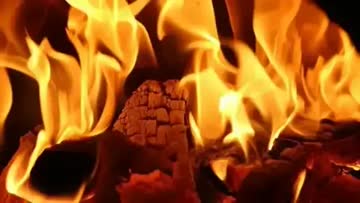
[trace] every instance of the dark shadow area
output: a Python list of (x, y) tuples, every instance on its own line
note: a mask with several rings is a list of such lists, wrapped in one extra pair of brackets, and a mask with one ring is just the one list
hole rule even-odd
[(360, 43), (360, 27), (358, 21), (358, 19), (360, 19), (359, 7), (357, 5), (358, 2), (354, 1), (344, 0), (343, 1), (337, 0), (315, 0), (316, 3), (326, 12), (328, 16), (331, 20), (332, 21), (340, 25), (350, 36), (354, 44), (357, 48), (359, 51)]
[(39, 157), (34, 167), (31, 172), (31, 176), (30, 180), (33, 187), (34, 187), (44, 194), (57, 196), (60, 195), (72, 194), (77, 191), (83, 182), (89, 178), (93, 170), (96, 161), (94, 156), (89, 155), (88, 153), (65, 151), (55, 151), (47, 150)]
[(349, 174), (358, 179), (360, 179), (360, 171), (356, 170), (351, 170), (349, 173)]

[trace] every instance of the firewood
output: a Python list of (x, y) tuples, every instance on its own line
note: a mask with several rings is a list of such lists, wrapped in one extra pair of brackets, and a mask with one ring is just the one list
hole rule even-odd
[(329, 160), (329, 155), (324, 151), (319, 151), (312, 154), (308, 164), (306, 177), (305, 182), (301, 191), (299, 202), (313, 202), (326, 203), (347, 202), (352, 203), (359, 202), (360, 198), (360, 180), (348, 174), (344, 174), (339, 168), (340, 167), (333, 164), (331, 158)]
[(159, 169), (163, 171), (169, 171), (172, 169), (173, 165), (165, 154), (161, 153), (159, 149), (140, 146), (133, 143), (122, 134), (118, 132), (111, 132), (109, 131), (102, 135), (99, 140), (98, 155), (98, 166), (95, 179), (95, 198), (97, 202), (117, 203), (119, 198), (115, 188), (116, 185), (127, 180), (131, 175), (131, 173), (136, 173), (146, 174), (150, 173), (155, 169)]
[(133, 94), (127, 101), (123, 110), (114, 126), (114, 130), (122, 133), (135, 143), (142, 146), (146, 145), (156, 147), (167, 147), (174, 142), (172, 139), (177, 138), (170, 134), (171, 129), (176, 128), (181, 128), (186, 129), (187, 126), (186, 117), (187, 104), (183, 93), (177, 89), (177, 81), (168, 81), (163, 83), (150, 80), (143, 83)]
[(225, 182), (228, 187), (232, 192), (236, 192), (239, 191), (242, 186), (242, 184), (244, 180), (254, 168), (255, 166), (254, 164), (248, 165), (245, 164), (233, 165), (232, 164), (228, 166), (227, 171), (227, 175), (225, 181)]
[[(348, 166), (354, 165), (355, 166), (360, 165), (360, 148), (358, 147), (360, 144), (360, 123), (349, 121), (335, 122), (328, 120), (322, 120), (320, 126), (318, 133), (319, 139), (317, 140), (307, 141), (305, 136), (299, 139), (300, 135), (289, 137), (279, 137), (275, 142), (273, 149), (269, 153), (272, 158), (290, 160), (297, 159), (298, 156), (303, 156), (307, 153), (310, 154), (319, 151), (324, 152), (326, 158), (337, 165)], [(321, 139), (330, 134), (331, 139)]]
[(323, 149), (327, 154), (330, 160), (335, 163), (339, 165), (356, 165), (360, 166), (360, 133), (359, 133), (352, 136), (349, 136), (345, 138), (328, 142), (329, 143), (325, 143)]
[[(99, 202), (116, 203), (169, 202), (179, 203), (183, 202), (196, 203), (201, 201), (218, 203), (247, 202), (290, 202), (293, 197), (293, 186), (300, 171), (306, 169), (306, 175), (305, 182), (300, 194), (300, 202), (311, 202), (328, 203), (343, 201), (353, 203), (360, 199), (360, 181), (342, 168), (351, 170), (351, 166), (359, 166), (360, 154), (360, 137), (356, 122), (343, 122), (339, 123), (327, 121), (322, 123), (318, 133), (320, 138), (310, 141), (294, 137), (279, 137), (275, 142), (273, 149), (264, 156), (259, 156), (257, 162), (245, 163), (243, 151), (239, 146), (231, 144), (225, 145), (221, 142), (217, 142), (213, 145), (197, 149), (192, 148), (191, 138), (188, 132), (188, 123), (187, 118), (188, 110), (185, 93), (178, 90), (176, 81), (168, 81), (163, 83), (154, 81), (145, 81), (133, 94), (126, 103), (125, 107), (112, 129), (96, 137), (84, 140), (65, 142), (48, 150), (53, 151), (67, 151), (84, 152), (97, 158), (96, 174), (81, 202), (86, 203)], [(210, 167), (211, 162), (220, 158), (231, 158), (235, 161), (228, 164), (226, 180), (222, 181), (218, 179)], [(5, 186), (5, 179), (8, 168), (7, 166), (0, 176), (0, 202), (10, 203), (14, 202), (24, 203), (22, 199), (7, 193)], [(18, 152), (25, 149), (30, 151), (35, 145), (37, 130), (29, 133), (22, 138)], [(207, 201), (204, 196), (210, 197), (211, 201)], [(320, 136), (324, 134), (330, 133), (330, 136)]]
[[(178, 82), (175, 80), (169, 80), (165, 82), (161, 82), (150, 80), (144, 82), (133, 94), (127, 101), (123, 110), (118, 119), (114, 125), (113, 130), (122, 134), (132, 143), (150, 149), (155, 149), (159, 152), (159, 156), (167, 156), (175, 165), (173, 172), (176, 177), (183, 180), (185, 186), (193, 185), (192, 180), (192, 171), (189, 159), (189, 150), (191, 141), (188, 136), (188, 119), (187, 121), (188, 110), (186, 94), (178, 88)], [(145, 161), (143, 159), (135, 161)], [(133, 172), (137, 172), (136, 170), (132, 169)], [(182, 181), (176, 181), (179, 183)]]
[(330, 136), (330, 141), (332, 140), (345, 138), (354, 134), (359, 134), (360, 132), (360, 122), (356, 121), (347, 120), (345, 121), (339, 121), (335, 122), (328, 119), (322, 119), (320, 123), (320, 128), (318, 134), (323, 134), (323, 138), (325, 134), (326, 135)]
[(291, 202), (293, 195), (293, 186), (298, 175), (302, 168), (300, 165), (285, 161), (272, 160), (262, 163), (264, 164), (255, 165), (251, 167), (245, 167), (242, 169), (234, 170), (234, 172), (240, 173), (237, 175), (230, 175), (230, 177), (238, 176), (238, 180), (242, 182), (237, 185), (238, 188), (235, 194), (236, 200), (243, 202), (272, 202), (283, 203)]
[(347, 202), (358, 202), (360, 199), (359, 193), (360, 189), (360, 180), (350, 174), (352, 167), (359, 168), (360, 153), (359, 149), (360, 139), (360, 135), (357, 129), (358, 123), (356, 122), (342, 122), (338, 123), (327, 121), (326, 126), (322, 128), (322, 133), (327, 133), (331, 132), (331, 139), (325, 140), (321, 142), (310, 142), (302, 141), (295, 145), (286, 147), (280, 152), (280, 158), (291, 161), (295, 161), (302, 157), (306, 159), (306, 169), (307, 169), (305, 182), (301, 192), (299, 202), (315, 202), (324, 203)]

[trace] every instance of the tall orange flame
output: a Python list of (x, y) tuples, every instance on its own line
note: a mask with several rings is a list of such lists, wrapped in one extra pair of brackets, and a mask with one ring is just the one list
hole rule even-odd
[[(26, 36), (25, 40), (27, 49), (23, 50), (15, 49), (4, 49), (0, 56), (0, 64), (4, 67), (11, 67), (27, 74), (37, 81), (39, 88), (40, 100), (44, 129), (39, 132), (36, 145), (18, 153), (11, 165), (7, 176), (6, 187), (8, 191), (32, 202), (78, 202), (82, 196), (86, 183), (73, 196), (53, 199), (32, 189), (29, 183), (29, 175), (37, 159), (45, 149), (68, 140), (77, 140), (100, 134), (109, 126), (114, 114), (118, 95), (125, 80), (135, 65), (137, 57), (141, 54), (152, 56), (152, 63), (156, 63), (148, 35), (144, 27), (134, 17), (149, 1), (139, 0), (129, 5), (125, 0), (120, 1), (98, 0), (79, 1), (67, 0), (72, 7), (69, 14), (67, 30), (68, 37), (74, 46), (78, 54), (78, 59), (72, 56), (54, 50), (47, 39), (43, 39), (40, 44), (36, 44), (30, 37)], [(2, 83), (1, 87), (10, 100), (11, 99), (6, 72), (0, 71), (0, 78)], [(11, 104), (11, 100), (1, 103), (0, 119), (2, 123)], [(13, 35), (4, 35), (10, 46), (17, 33)]]
[[(29, 74), (29, 72), (21, 67), (26, 64), (26, 60), (22, 60), (17, 56), (19, 52), (21, 52), (22, 48), (19, 42), (20, 41), (20, 37), (16, 32), (17, 27), (15, 22), (17, 18), (17, 11), (21, 4), (21, 0), (14, 0), (11, 4), (4, 2), (0, 2), (0, 11), (2, 14), (2, 22), (0, 25), (0, 59), (0, 91), (2, 94), (2, 100), (0, 103), (0, 145), (4, 144), (3, 143), (4, 124), (11, 107), (12, 103), (12, 92), (9, 78), (7, 72), (4, 68), (8, 67), (12, 67), (17, 70), (26, 74)], [(2, 54), (6, 52), (7, 54), (8, 52), (15, 53), (14, 55)]]

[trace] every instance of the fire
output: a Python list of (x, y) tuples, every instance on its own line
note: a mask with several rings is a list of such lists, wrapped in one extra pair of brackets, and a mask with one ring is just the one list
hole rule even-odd
[[(250, 147), (255, 147), (251, 143), (259, 130), (255, 126), (262, 126), (268, 133), (268, 149), (272, 148), (274, 141), (285, 129), (303, 136), (315, 135), (320, 120), (324, 118), (335, 120), (360, 120), (360, 92), (355, 89), (359, 86), (360, 76), (357, 66), (360, 58), (346, 32), (336, 25), (330, 22), (326, 14), (310, 1), (306, 0), (275, 1), (259, 0), (254, 0), (253, 28), (256, 39), (256, 47), (254, 51), (243, 42), (230, 39), (222, 39), (213, 31), (216, 26), (214, 21), (213, 6), (207, 1), (202, 1), (198, 4), (193, 1), (182, 0), (172, 1), (168, 0), (164, 2), (158, 25), (158, 31), (160, 40), (165, 36), (176, 36), (180, 38), (185, 52), (192, 56), (189, 67), (190, 73), (181, 79), (181, 87), (195, 93), (196, 101), (190, 114), (191, 128), (195, 137), (195, 141), (199, 146), (210, 145), (215, 140), (221, 140), (225, 143), (238, 143), (243, 149), (245, 156), (249, 156)], [(230, 17), (233, 30), (239, 32), (242, 28), (238, 26), (236, 7), (234, 1), (226, 1), (228, 8), (231, 8)], [(226, 46), (232, 50), (236, 57), (238, 64), (231, 64), (225, 60), (221, 50), (221, 45)], [(215, 174), (222, 174), (222, 167), (213, 167)], [(198, 22), (202, 22), (202, 26), (198, 26)]]
[[(160, 13), (157, 25), (158, 38), (162, 40), (166, 37), (175, 37), (184, 56), (190, 56), (188, 63), (190, 73), (183, 77), (180, 83), (181, 87), (187, 89), (196, 99), (189, 117), (192, 132), (198, 146), (207, 146), (220, 139), (224, 144), (239, 143), (247, 159), (251, 148), (256, 148), (253, 142), (258, 132), (257, 125), (267, 130), (268, 138), (268, 149), (271, 149), (275, 139), (285, 130), (290, 130), (304, 136), (316, 131), (316, 125), (322, 117), (336, 120), (351, 119), (360, 120), (360, 92), (356, 89), (360, 84), (360, 73), (356, 69), (360, 58), (345, 31), (330, 22), (325, 13), (307, 0), (254, 0), (253, 28), (256, 39), (256, 49), (252, 50), (245, 42), (222, 38), (218, 35), (212, 1), (176, 0), (159, 0)], [(77, 51), (77, 57), (56, 51), (45, 37), (38, 45), (25, 32), (19, 33), (15, 27), (20, 0), (14, 3), (5, 4), (4, 22), (0, 27), (0, 37), (7, 45), (0, 49), (0, 67), (10, 67), (31, 77), (38, 83), (44, 129), (38, 135), (36, 145), (17, 155), (12, 163), (8, 174), (6, 187), (8, 191), (32, 202), (50, 202), (79, 201), (86, 184), (72, 197), (60, 198), (53, 200), (33, 190), (29, 184), (29, 174), (37, 159), (44, 150), (65, 141), (82, 139), (87, 137), (99, 135), (110, 125), (115, 109), (117, 97), (126, 78), (130, 73), (141, 56), (150, 58), (149, 62), (155, 64), (155, 58), (146, 28), (134, 18), (150, 0), (138, 0), (130, 4), (125, 0), (66, 0), (71, 7), (66, 31), (69, 39)], [(5, 69), (0, 68), (0, 90), (5, 99), (0, 105), (0, 134), (12, 102), (11, 86)], [(222, 46), (226, 46), (234, 52), (238, 64), (230, 64), (222, 53)], [(226, 178), (224, 171), (228, 162), (224, 160), (219, 167), (215, 164), (213, 168), (220, 178)], [(232, 30), (241, 31), (236, 22), (236, 13), (233, 6), (231, 13)], [(233, 1), (226, 1), (228, 7), (232, 7)]]
[[(125, 80), (135, 65), (138, 55), (152, 56), (151, 62), (155, 63), (149, 38), (144, 26), (136, 20), (135, 15), (149, 2), (142, 0), (129, 4), (125, 0), (119, 1), (97, 0), (81, 1), (69, 0), (67, 1), (71, 6), (67, 29), (67, 35), (77, 51), (78, 59), (73, 56), (61, 53), (53, 49), (47, 39), (43, 39), (40, 44), (36, 44), (28, 35), (22, 40), (14, 41), (20, 34), (9, 32), (8, 28), (4, 28), (5, 39), (9, 46), (1, 52), (0, 63), (2, 67), (10, 67), (25, 73), (32, 77), (38, 84), (39, 88), (40, 100), (44, 129), (39, 132), (36, 145), (18, 154), (12, 162), (7, 176), (6, 187), (9, 192), (32, 202), (79, 202), (86, 183), (73, 196), (53, 199), (34, 190), (29, 183), (29, 175), (37, 159), (44, 150), (64, 141), (81, 139), (91, 136), (95, 136), (103, 132), (111, 123), (115, 111), (117, 98)], [(11, 105), (11, 93), (8, 78), (2, 68), (0, 73), (1, 89), (5, 94), (7, 100), (1, 104), (0, 124), (2, 124)], [(16, 7), (11, 11), (16, 11)]]
[(220, 159), (213, 161), (211, 164), (212, 169), (220, 180), (224, 181), (226, 177), (227, 173), (227, 167), (230, 160), (228, 159)]
[[(324, 12), (308, 1), (294, 0), (285, 2), (279, 1), (255, 0), (253, 27), (257, 44), (255, 52), (242, 42), (234, 40), (220, 40), (218, 36), (212, 32), (215, 25), (213, 21), (207, 19), (213, 19), (213, 7), (202, 2), (196, 7), (190, 6), (191, 2), (183, 0), (176, 3), (172, 1), (166, 1), (158, 26), (161, 39), (165, 35), (173, 35), (184, 38), (185, 34), (191, 32), (186, 38), (185, 51), (192, 53), (191, 67), (192, 71), (182, 79), (181, 83), (187, 90), (192, 90), (189, 84), (195, 84), (196, 94), (196, 106), (193, 110), (195, 122), (191, 122), (191, 127), (200, 133), (203, 143), (216, 139), (223, 139), (225, 143), (232, 142), (239, 142), (246, 153), (250, 141), (255, 136), (257, 131), (254, 126), (269, 126), (269, 139), (268, 150), (272, 147), (274, 141), (285, 128), (305, 136), (310, 132), (314, 132), (315, 128), (309, 129), (304, 126), (312, 122), (314, 127), (320, 119), (329, 118), (334, 120), (353, 119), (359, 120), (359, 93), (356, 89), (360, 79), (356, 66), (360, 58), (346, 33), (342, 29), (330, 22)], [(237, 65), (228, 63), (221, 54), (220, 44), (232, 49), (238, 61)], [(197, 22), (186, 20), (185, 13), (204, 22), (201, 27), (197, 27)], [(205, 10), (205, 16), (197, 15), (200, 10)], [(231, 127), (231, 132), (225, 131), (228, 123)], [(242, 29), (233, 24), (232, 28), (237, 30)], [(228, 7), (232, 6), (232, 2), (228, 1)], [(237, 16), (230, 16), (231, 20)]]

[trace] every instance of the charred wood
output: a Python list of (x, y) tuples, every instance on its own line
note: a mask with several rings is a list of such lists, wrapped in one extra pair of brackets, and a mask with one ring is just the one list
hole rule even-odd
[[(180, 178), (184, 183), (183, 187), (194, 187), (192, 175), (192, 168), (189, 155), (189, 150), (191, 147), (191, 138), (188, 132), (188, 123), (187, 119), (188, 109), (186, 98), (186, 94), (178, 88), (178, 83), (175, 79), (161, 82), (150, 80), (144, 82), (133, 94), (127, 101), (123, 110), (118, 119), (114, 125), (113, 131), (119, 132), (127, 138), (133, 144), (147, 149), (151, 149), (159, 153), (159, 156), (167, 156), (169, 161), (175, 163), (172, 172), (176, 178)], [(135, 168), (131, 168), (134, 173), (139, 172)], [(160, 167), (152, 169), (154, 170)]]

